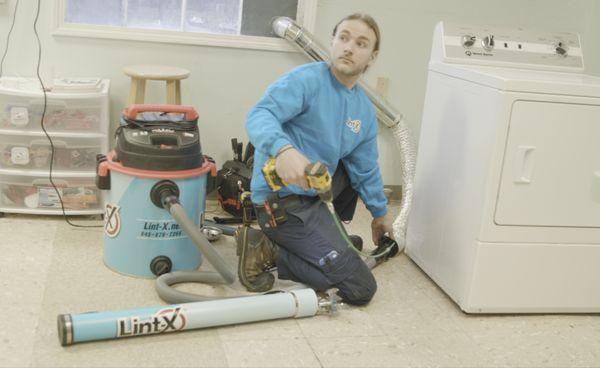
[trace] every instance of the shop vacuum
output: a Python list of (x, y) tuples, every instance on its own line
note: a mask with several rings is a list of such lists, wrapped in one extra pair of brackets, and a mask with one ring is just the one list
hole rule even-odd
[[(97, 187), (108, 192), (104, 218), (104, 262), (109, 269), (124, 275), (146, 278), (157, 278), (156, 288), (160, 297), (171, 305), (116, 311), (58, 315), (58, 332), (60, 343), (65, 346), (81, 342), (179, 331), (199, 328), (283, 318), (313, 316), (318, 313), (333, 313), (336, 307), (336, 296), (330, 292), (329, 298), (318, 298), (313, 290), (308, 288), (252, 296), (220, 298), (200, 296), (176, 290), (171, 285), (184, 282), (216, 283), (230, 285), (235, 281), (236, 275), (200, 229), (203, 224), (208, 175), (216, 176), (215, 164), (202, 156), (197, 113), (193, 107), (174, 105), (132, 105), (123, 112), (121, 124), (117, 130), (115, 150), (97, 157)], [(196, 271), (205, 257), (216, 271)]]
[(197, 120), (198, 116), (193, 108), (182, 106), (133, 105), (124, 112), (121, 126), (117, 129), (115, 150), (97, 158), (97, 187), (107, 191), (104, 234), (104, 262), (111, 269), (122, 274), (141, 277), (155, 277), (167, 272), (179, 270), (194, 270), (203, 262), (201, 253), (174, 218), (164, 209), (161, 196), (170, 191), (183, 205), (186, 215), (195, 224), (201, 225), (201, 217), (204, 212), (207, 180), (208, 175), (216, 173), (215, 165), (202, 156)]

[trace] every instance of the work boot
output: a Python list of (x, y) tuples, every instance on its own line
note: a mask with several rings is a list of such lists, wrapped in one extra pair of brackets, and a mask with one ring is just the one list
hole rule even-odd
[(241, 283), (245, 286), (248, 291), (255, 292), (263, 292), (271, 289), (274, 282), (274, 276), (268, 271), (275, 266), (275, 256), (274, 247), (266, 235), (260, 230), (252, 228), (249, 226), (239, 226), (234, 235), (237, 245), (238, 265), (238, 276)]

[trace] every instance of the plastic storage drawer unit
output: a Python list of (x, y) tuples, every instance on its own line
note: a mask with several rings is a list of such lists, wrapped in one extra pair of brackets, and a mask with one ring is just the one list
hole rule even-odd
[[(45, 136), (14, 136), (0, 135), (0, 168), (5, 169), (49, 170), (51, 155), (51, 148), (50, 143)], [(83, 171), (95, 169), (96, 154), (102, 152), (102, 138), (51, 137), (55, 150), (54, 155), (53, 170)]]
[[(59, 197), (49, 181), (51, 163), (53, 181), (57, 186), (68, 215), (100, 214), (104, 212), (102, 195), (95, 187), (96, 155), (108, 151), (109, 103), (108, 93), (110, 82), (104, 79), (92, 78), (67, 78), (54, 80), (52, 84), (46, 85), (45, 96), (38, 80), (33, 78), (1, 77), (0, 82), (0, 213), (62, 214)], [(45, 108), (43, 126), (51, 137), (54, 148), (53, 157), (50, 143), (42, 129), (41, 118)]]
[[(98, 92), (47, 92), (46, 111), (44, 118), (44, 126), (48, 132), (74, 132), (105, 133), (107, 129), (108, 114), (107, 99), (108, 81), (103, 81)], [(39, 88), (32, 82), (17, 82), (9, 78), (2, 78), (0, 85), (0, 129), (4, 130), (25, 131), (41, 131), (41, 117), (44, 107), (44, 98)]]
[[(12, 176), (0, 175), (0, 210), (6, 212), (36, 213), (45, 214), (58, 214), (62, 213), (60, 201), (48, 178), (44, 178), (28, 176)], [(63, 178), (52, 178), (62, 198), (65, 210), (73, 214), (85, 214), (98, 213), (101, 207), (101, 192), (95, 187), (94, 177), (67, 177)]]

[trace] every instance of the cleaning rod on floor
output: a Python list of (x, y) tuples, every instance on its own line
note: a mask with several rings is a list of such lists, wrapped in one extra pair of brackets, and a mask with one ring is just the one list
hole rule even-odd
[(58, 331), (61, 345), (66, 346), (83, 342), (175, 332), (194, 329), (277, 319), (311, 317), (319, 313), (335, 313), (337, 306), (337, 298), (332, 292), (328, 298), (319, 299), (313, 289), (301, 289), (254, 296), (151, 307), (117, 311), (93, 312), (78, 314), (64, 314), (58, 316)]

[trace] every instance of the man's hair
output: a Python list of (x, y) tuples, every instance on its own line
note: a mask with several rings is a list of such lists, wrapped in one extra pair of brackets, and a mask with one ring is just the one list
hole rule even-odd
[(332, 36), (336, 35), (338, 27), (342, 22), (349, 20), (359, 20), (363, 22), (373, 30), (375, 34), (376, 38), (374, 47), (373, 51), (379, 51), (381, 37), (379, 28), (376, 22), (370, 15), (363, 13), (355, 13), (345, 17), (338, 22), (333, 29)]

